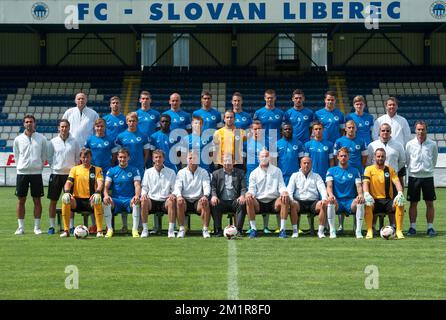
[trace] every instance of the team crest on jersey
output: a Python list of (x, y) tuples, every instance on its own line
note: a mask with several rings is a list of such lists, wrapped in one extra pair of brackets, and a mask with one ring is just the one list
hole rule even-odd
[[(184, 117), (180, 117), (180, 121), (184, 121), (186, 119)], [(174, 120), (176, 120), (175, 118)]]
[(136, 139), (138, 142), (142, 141), (142, 138), (141, 137), (137, 137)]
[(324, 146), (323, 149), (324, 151), (328, 151), (328, 146)]
[(246, 117), (242, 117), (242, 121), (246, 121), (248, 119)]
[(92, 179), (95, 178), (95, 174), (93, 173), (92, 173), (88, 176)]
[[(309, 117), (305, 115), (304, 117), (303, 115), (303, 118), (305, 121), (309, 119)], [(299, 120), (300, 120), (300, 119), (299, 118)]]
[(153, 116), (152, 114), (150, 117), (151, 120), (154, 120), (155, 118), (154, 114)]
[(107, 142), (106, 140), (104, 143), (104, 146), (108, 146), (109, 144), (108, 140)]
[(122, 120), (120, 121), (119, 122), (120, 125), (124, 125), (124, 121)]
[(293, 147), (293, 150), (298, 150), (298, 146), (297, 145), (293, 145), (292, 149)]
[(350, 173), (347, 175), (349, 179), (352, 179), (353, 178), (353, 174)]
[(213, 120), (216, 120), (216, 117), (215, 116), (211, 116), (212, 121)]
[[(174, 143), (176, 141), (172, 138), (170, 138), (169, 141), (170, 143)], [(167, 144), (167, 141), (166, 142)]]
[(384, 176), (387, 178), (391, 177), (390, 176), (390, 173), (389, 172), (385, 172)]
[(334, 120), (337, 121), (339, 121), (339, 117), (338, 116), (334, 116)]
[(356, 150), (359, 150), (360, 149), (360, 145), (355, 145)]
[(365, 121), (365, 125), (368, 126), (370, 125), (370, 122), (369, 121)]
[(130, 172), (128, 172), (127, 175), (128, 177), (132, 177), (134, 175)]
[(280, 119), (280, 116), (279, 115), (275, 115), (276, 120), (277, 119)]

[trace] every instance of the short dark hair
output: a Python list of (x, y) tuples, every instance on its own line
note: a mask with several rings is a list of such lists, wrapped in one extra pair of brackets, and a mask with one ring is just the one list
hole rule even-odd
[(208, 90), (203, 90), (201, 93), (200, 99), (201, 98), (203, 98), (205, 96), (210, 96), (212, 99), (212, 95), (210, 91)]
[(92, 156), (92, 152), (89, 148), (83, 147), (80, 151), (80, 157), (89, 155)]
[(23, 121), (24, 122), (26, 121), (24, 120), (28, 118), (33, 119), (34, 122), (36, 122), (36, 120), (34, 116), (30, 114), (28, 114), (24, 116)]
[(330, 91), (326, 91), (325, 95), (324, 93), (324, 98), (326, 98), (328, 96), (332, 96), (336, 98), (336, 92), (334, 91), (328, 90)]
[(59, 127), (61, 123), (67, 123), (69, 127), (70, 125), (70, 123), (68, 119), (59, 119), (58, 121), (58, 125)]
[(300, 95), (305, 96), (304, 92), (302, 91), (304, 90), (299, 89), (295, 89), (292, 93), (292, 97), (294, 97), (294, 95)]

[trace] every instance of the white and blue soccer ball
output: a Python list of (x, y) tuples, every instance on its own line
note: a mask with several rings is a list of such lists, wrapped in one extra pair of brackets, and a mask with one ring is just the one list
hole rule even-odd
[(236, 238), (238, 232), (236, 226), (232, 225), (229, 225), (225, 227), (223, 233), (225, 238), (229, 239), (228, 240)]
[(380, 233), (381, 238), (385, 239), (386, 240), (390, 240), (395, 238), (395, 229), (391, 226), (383, 226), (385, 227), (381, 228)]
[(74, 235), (76, 239), (82, 239), (86, 238), (89, 234), (88, 228), (84, 225), (78, 225), (74, 230)]

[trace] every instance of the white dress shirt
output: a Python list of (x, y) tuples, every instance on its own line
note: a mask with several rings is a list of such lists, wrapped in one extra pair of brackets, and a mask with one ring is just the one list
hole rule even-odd
[(406, 148), (406, 158), (408, 170), (408, 175), (412, 177), (420, 178), (424, 178), (433, 177), (435, 167), (437, 162), (438, 154), (438, 148), (436, 142), (428, 138), (421, 144), (416, 137), (407, 143)]
[(173, 193), (176, 179), (176, 175), (174, 171), (169, 168), (164, 166), (159, 172), (154, 166), (144, 171), (144, 176), (142, 182), (142, 196), (147, 194), (150, 199), (156, 201), (166, 201), (169, 195)]
[(193, 174), (190, 170), (188, 166), (178, 171), (176, 179), (175, 186), (173, 194), (177, 197), (181, 196), (187, 200), (191, 202), (198, 200), (204, 196), (209, 197), (211, 191), (210, 182), (210, 177), (208, 172), (201, 167), (197, 167), (196, 171)]
[(327, 200), (327, 193), (325, 185), (320, 175), (311, 171), (309, 172), (307, 176), (300, 170), (291, 175), (287, 188), (289, 195), (292, 200), (311, 201), (320, 200)]
[(387, 143), (383, 143), (380, 139), (374, 141), (369, 144), (368, 149), (368, 153), (367, 166), (375, 163), (375, 157), (374, 153), (377, 148), (383, 148), (386, 152), (386, 159), (385, 164), (392, 167), (397, 173), (405, 166), (406, 162), (406, 157), (405, 153), (404, 148), (400, 143), (391, 138)]
[(79, 159), (80, 147), (78, 143), (74, 137), (70, 134), (65, 141), (59, 135), (50, 140), (48, 144), (48, 161), (51, 168), (51, 173), (61, 175), (68, 175), (71, 168), (75, 166), (79, 163)]
[(265, 203), (274, 200), (278, 198), (282, 192), (287, 192), (287, 189), (283, 179), (282, 171), (277, 167), (271, 164), (270, 163), (266, 170), (259, 166), (250, 173), (249, 180), (249, 187), (248, 192), (250, 193), (261, 202)]
[(86, 141), (89, 136), (94, 134), (94, 124), (96, 120), (100, 117), (94, 110), (86, 106), (82, 111), (82, 115), (78, 107), (74, 107), (67, 110), (64, 114), (62, 118), (67, 119), (70, 123), (70, 132), (77, 141), (80, 146), (84, 146)]
[(29, 137), (24, 133), (21, 134), (14, 139), (13, 148), (14, 158), (16, 165), (17, 174), (42, 174), (44, 163), (47, 159), (47, 139), (40, 133), (35, 132)]
[(411, 133), (409, 125), (405, 118), (396, 114), (391, 118), (387, 113), (377, 119), (374, 124), (372, 136), (373, 140), (379, 139), (380, 126), (385, 123), (390, 124), (392, 132), (391, 134), (392, 138), (399, 142), (403, 146), (405, 146), (407, 142), (411, 139)]

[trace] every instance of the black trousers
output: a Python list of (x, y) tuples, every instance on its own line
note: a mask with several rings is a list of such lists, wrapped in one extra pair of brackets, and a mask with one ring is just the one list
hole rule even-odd
[(214, 223), (214, 230), (222, 230), (222, 214), (228, 212), (235, 212), (237, 217), (236, 226), (239, 231), (243, 228), (244, 221), (246, 214), (246, 205), (240, 205), (236, 200), (230, 201), (232, 200), (221, 200), (217, 206), (211, 206), (211, 212)]

